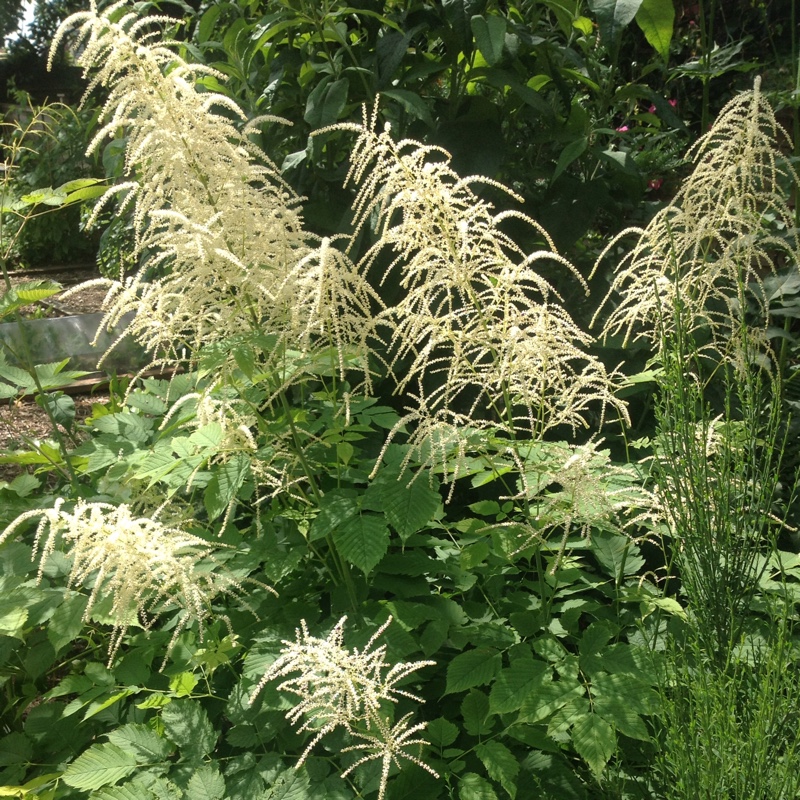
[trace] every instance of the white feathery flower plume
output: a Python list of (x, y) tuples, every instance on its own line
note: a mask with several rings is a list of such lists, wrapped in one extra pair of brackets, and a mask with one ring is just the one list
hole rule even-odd
[(260, 149), (247, 137), (256, 120), (239, 131), (230, 116), (243, 121), (243, 112), (224, 94), (196, 91), (196, 81), (209, 74), (222, 81), (224, 76), (205, 66), (188, 64), (155, 36), (154, 27), (168, 19), (155, 16), (139, 18), (133, 6), (119, 1), (100, 13), (95, 0), (90, 0), (89, 10), (72, 15), (62, 25), (52, 44), (52, 53), (69, 31), (77, 63), (93, 76), (88, 91), (102, 85), (109, 94), (92, 148), (124, 129), (127, 136), (124, 183), (111, 188), (94, 209), (94, 217), (116, 197), (133, 209), (139, 272), (108, 283), (104, 324), (112, 327), (131, 311), (136, 313), (127, 330), (157, 359), (191, 357), (203, 346), (255, 331), (268, 346), (263, 369), (275, 368), (287, 347), (303, 352), (334, 348), (334, 369), (359, 369), (369, 383), (366, 344), (373, 305), (380, 302), (346, 256), (328, 240), (318, 241), (303, 229), (299, 199)]
[(419, 668), (436, 664), (431, 661), (390, 664), (386, 662), (386, 645), (373, 646), (393, 620), (390, 616), (371, 637), (363, 649), (346, 649), (343, 645), (345, 617), (341, 618), (325, 639), (311, 636), (303, 619), (294, 641), (285, 641), (279, 657), (269, 667), (251, 694), (251, 704), (269, 681), (288, 676), (277, 688), (297, 694), (302, 699), (285, 715), (294, 724), (300, 723), (298, 731), (313, 731), (314, 735), (298, 761), (298, 767), (304, 762), (317, 742), (324, 736), (338, 727), (342, 727), (350, 734), (362, 739), (364, 743), (344, 748), (342, 753), (367, 748), (368, 753), (341, 774), (347, 774), (365, 761), (380, 758), (383, 764), (378, 800), (383, 800), (391, 764), (399, 765), (399, 758), (405, 758), (438, 777), (436, 772), (406, 747), (427, 745), (426, 740), (408, 738), (425, 727), (424, 722), (409, 727), (410, 713), (393, 725), (383, 706), (384, 702), (396, 703), (399, 695), (422, 703), (421, 698), (398, 687), (398, 683)]
[(709, 348), (729, 354), (731, 339), (735, 349), (738, 338), (734, 335), (750, 302), (758, 306), (766, 320), (767, 302), (761, 277), (784, 265), (800, 265), (800, 238), (793, 214), (786, 201), (783, 184), (798, 185), (798, 174), (780, 151), (780, 140), (789, 141), (788, 135), (778, 122), (756, 79), (753, 90), (739, 95), (726, 105), (712, 128), (691, 149), (696, 167), (669, 205), (657, 213), (645, 229), (627, 229), (614, 238), (599, 257), (597, 264), (628, 234), (638, 235), (636, 244), (617, 266), (613, 281), (591, 325), (604, 314), (603, 336), (623, 335), (625, 342), (644, 336), (658, 346), (663, 335), (675, 331), (675, 311), (680, 311), (682, 328), (691, 332), (705, 330), (711, 338)]
[(182, 631), (193, 622), (198, 622), (202, 639), (205, 620), (212, 615), (211, 602), (219, 594), (242, 597), (244, 590), (240, 581), (215, 560), (214, 554), (223, 545), (214, 545), (179, 528), (165, 526), (156, 518), (134, 517), (130, 506), (78, 500), (71, 512), (64, 509), (64, 502), (60, 497), (51, 509), (30, 510), (16, 518), (0, 536), (0, 545), (28, 520), (40, 517), (33, 544), (33, 557), (39, 559), (39, 580), (47, 558), (54, 550), (60, 536), (72, 561), (68, 583), (68, 587), (78, 587), (87, 582), (93, 585), (82, 621), (88, 621), (99, 598), (109, 593), (113, 598), (110, 614), (114, 621), (108, 661), (112, 662), (129, 627), (136, 622), (148, 630), (164, 612), (179, 610), (178, 620), (165, 654), (165, 662)]
[[(560, 296), (535, 268), (541, 264), (560, 265), (586, 288), (578, 270), (559, 254), (547, 233), (531, 218), (514, 211), (498, 212), (472, 188), (480, 182), (515, 195), (501, 185), (481, 176), (462, 178), (451, 168), (447, 151), (410, 140), (394, 142), (388, 130), (376, 133), (376, 111), (371, 118), (365, 113), (363, 124), (337, 126), (357, 132), (348, 180), (359, 187), (355, 206), (356, 232), (376, 218), (378, 239), (359, 265), (365, 275), (380, 256), (389, 255), (388, 273), (398, 269), (403, 295), (398, 304), (379, 313), (376, 323), (390, 330), (390, 367), (398, 376), (397, 391), (406, 394), (415, 405), (409, 412), (419, 422), (410, 444), (422, 451), (429, 436), (441, 428), (448, 431), (455, 415), (479, 428), (493, 426), (511, 436), (541, 438), (545, 432), (559, 426), (587, 427), (589, 410), (594, 407), (602, 418), (609, 409), (627, 420), (625, 405), (614, 396), (614, 376), (587, 350), (594, 338), (580, 330), (560, 304)], [(503, 221), (512, 217), (529, 225), (547, 246), (528, 254), (503, 230)]]

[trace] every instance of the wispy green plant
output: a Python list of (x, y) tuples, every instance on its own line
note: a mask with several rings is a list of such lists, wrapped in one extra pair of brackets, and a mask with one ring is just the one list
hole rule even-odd
[[(679, 310), (672, 319), (677, 331), (661, 345), (662, 369), (657, 408), (658, 434), (654, 467), (661, 503), (669, 529), (669, 545), (705, 651), (724, 661), (743, 635), (748, 610), (757, 590), (764, 563), (760, 555), (773, 549), (782, 522), (774, 514), (779, 485), (785, 430), (781, 417), (779, 376), (760, 367), (761, 342), (751, 344), (747, 327), (741, 324), (737, 349), (751, 359), (746, 371), (729, 362), (720, 362), (711, 380), (696, 345), (683, 328)], [(713, 408), (710, 401), (718, 387), (722, 394), (721, 409)]]
[[(680, 302), (686, 333), (705, 336), (713, 350), (726, 353), (729, 344), (737, 340), (736, 333), (750, 302), (766, 312), (761, 284), (762, 276), (786, 265), (800, 264), (800, 240), (787, 199), (786, 186), (797, 183), (797, 174), (781, 152), (780, 143), (789, 139), (761, 92), (758, 78), (752, 91), (740, 94), (722, 110), (713, 128), (693, 146), (694, 170), (668, 206), (656, 214), (646, 229), (627, 229), (609, 243), (597, 263), (625, 237), (636, 233), (638, 241), (617, 266), (611, 286), (592, 323), (602, 320), (604, 336), (622, 335), (626, 342), (643, 336), (658, 348), (662, 334), (675, 331), (670, 311)], [(781, 235), (773, 234), (770, 222), (785, 232)]]
[(758, 639), (743, 647), (738, 657), (724, 672), (708, 661), (708, 655), (691, 632), (679, 650), (673, 647), (662, 695), (662, 729), (657, 764), (663, 795), (667, 800), (696, 800), (700, 798), (729, 798), (733, 800), (782, 800), (796, 797), (800, 791), (800, 752), (797, 744), (800, 733), (800, 718), (797, 711), (800, 693), (789, 629), (785, 620), (768, 640)]

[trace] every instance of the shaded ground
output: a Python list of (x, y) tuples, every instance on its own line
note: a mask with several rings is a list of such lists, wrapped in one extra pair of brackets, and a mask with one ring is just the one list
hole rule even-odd
[[(31, 449), (28, 440), (42, 440), (51, 437), (51, 424), (45, 412), (30, 399), (8, 403), (0, 403), (0, 455), (19, 449)], [(73, 314), (93, 313), (100, 310), (106, 291), (103, 287), (90, 289), (62, 300), (60, 294), (53, 297), (49, 303), (32, 304), (23, 309), (24, 315), (37, 318)], [(11, 275), (12, 285), (32, 280), (43, 279), (56, 281), (68, 288), (78, 283), (100, 277), (94, 269), (67, 268), (57, 271), (30, 271)], [(108, 402), (108, 393), (98, 393), (91, 395), (78, 395), (73, 397), (76, 410), (76, 419), (80, 420), (90, 415), (92, 404)], [(17, 465), (0, 464), (0, 481), (12, 479), (22, 471)]]

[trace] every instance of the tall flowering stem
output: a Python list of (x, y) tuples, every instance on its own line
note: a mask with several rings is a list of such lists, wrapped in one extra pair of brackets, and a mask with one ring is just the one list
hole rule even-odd
[[(366, 113), (362, 125), (340, 126), (357, 132), (348, 180), (359, 188), (355, 206), (356, 232), (376, 218), (378, 240), (359, 265), (366, 274), (380, 257), (389, 256), (388, 272), (399, 271), (403, 295), (398, 304), (380, 313), (377, 322), (390, 332), (390, 367), (397, 375), (397, 390), (412, 401), (406, 421), (416, 424), (411, 443), (434, 460), (447, 460), (445, 449), (468, 447), (458, 431), (500, 429), (507, 438), (541, 438), (547, 431), (560, 426), (587, 428), (590, 412), (602, 420), (609, 411), (627, 420), (625, 405), (615, 397), (614, 376), (588, 350), (594, 338), (580, 329), (562, 306), (560, 296), (536, 269), (543, 265), (560, 266), (585, 288), (581, 275), (556, 249), (548, 234), (532, 219), (516, 211), (499, 212), (472, 187), (483, 183), (513, 195), (499, 183), (477, 176), (462, 179), (452, 168), (447, 151), (410, 140), (394, 141), (389, 130), (376, 131), (377, 111), (370, 118)], [(509, 218), (526, 223), (547, 246), (528, 254), (502, 228)]]
[[(133, 209), (139, 272), (110, 282), (104, 323), (110, 327), (130, 311), (136, 314), (127, 331), (154, 354), (170, 360), (192, 356), (205, 346), (254, 330), (265, 344), (265, 369), (285, 367), (285, 349), (304, 352), (333, 347), (335, 366), (342, 375), (357, 360), (368, 382), (365, 336), (376, 296), (330, 240), (318, 241), (304, 230), (297, 196), (280, 176), (279, 171), (249, 139), (249, 133), (271, 120), (257, 119), (247, 124), (240, 109), (224, 94), (197, 91), (198, 81), (210, 74), (222, 81), (225, 77), (204, 66), (187, 64), (155, 36), (154, 26), (172, 19), (154, 16), (139, 18), (131, 6), (119, 1), (100, 14), (94, 0), (87, 9), (66, 19), (53, 42), (52, 53), (68, 33), (77, 61), (92, 78), (87, 93), (99, 85), (109, 94), (101, 116), (102, 126), (89, 148), (94, 149), (123, 129), (127, 137), (124, 181), (110, 189), (95, 208), (93, 219), (113, 200)], [(280, 387), (297, 377), (283, 374)]]
[(738, 331), (748, 307), (756, 306), (766, 321), (768, 300), (762, 284), (763, 275), (775, 272), (780, 266), (800, 264), (800, 237), (782, 187), (786, 183), (797, 185), (798, 175), (780, 150), (780, 140), (789, 140), (760, 89), (758, 78), (752, 91), (740, 94), (725, 107), (713, 127), (693, 147), (695, 169), (672, 201), (643, 229), (626, 229), (609, 244), (597, 263), (627, 235), (639, 236), (634, 246), (616, 267), (614, 279), (593, 321), (593, 325), (603, 316), (603, 336), (621, 335), (626, 342), (643, 337), (659, 348), (664, 336), (671, 337), (676, 329), (675, 309), (679, 310), (685, 334), (700, 334), (710, 340), (706, 350), (725, 354), (739, 340)]

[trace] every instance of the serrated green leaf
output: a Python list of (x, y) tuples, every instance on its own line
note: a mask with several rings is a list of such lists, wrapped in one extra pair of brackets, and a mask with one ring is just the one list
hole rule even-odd
[(459, 796), (460, 800), (497, 800), (497, 796), (489, 782), (475, 773), (468, 772), (463, 775), (459, 783)]
[(532, 724), (546, 719), (569, 703), (585, 694), (586, 688), (575, 680), (562, 677), (560, 680), (546, 683), (524, 701), (518, 721)]
[(519, 761), (505, 745), (495, 739), (475, 745), (475, 753), (483, 764), (490, 778), (498, 782), (513, 800), (516, 796), (517, 788), (514, 782), (519, 772), (520, 766)]
[(83, 617), (88, 601), (87, 596), (74, 592), (70, 592), (50, 619), (47, 628), (47, 635), (50, 642), (57, 653), (76, 638), (83, 628)]
[(23, 633), (25, 629), (25, 624), (28, 618), (28, 610), (21, 599), (10, 596), (9, 597), (0, 599), (0, 635), (16, 638), (23, 638)]
[(425, 737), (433, 747), (441, 749), (453, 743), (456, 739), (458, 735), (458, 727), (443, 717), (440, 717), (427, 723), (425, 730)]
[(463, 700), (460, 708), (465, 730), (473, 736), (484, 736), (492, 730), (495, 720), (490, 717), (490, 709), (489, 700), (485, 693), (472, 687)]
[(360, 513), (360, 508), (356, 494), (350, 490), (332, 490), (324, 495), (319, 505), (319, 512), (310, 526), (309, 537), (311, 541), (327, 537), (339, 527), (346, 524)]
[(172, 751), (172, 747), (169, 741), (158, 735), (153, 729), (146, 725), (138, 723), (132, 723), (121, 726), (107, 735), (111, 743), (133, 754), (138, 764), (149, 764), (162, 761), (168, 757)]
[(186, 697), (191, 695), (198, 682), (198, 678), (193, 672), (182, 672), (170, 679), (169, 686), (170, 690), (178, 697)]
[(512, 663), (510, 667), (501, 671), (492, 687), (489, 698), (491, 713), (496, 714), (503, 714), (519, 710), (525, 701), (542, 686), (551, 680), (551, 668), (543, 662), (527, 658), (520, 658)]
[(483, 647), (461, 653), (448, 664), (445, 694), (451, 694), (489, 683), (499, 670), (501, 666), (501, 656), (495, 649)]
[(154, 794), (141, 786), (134, 786), (128, 783), (121, 786), (107, 787), (102, 788), (94, 792), (89, 796), (89, 800), (153, 800)]
[(333, 534), (333, 539), (340, 554), (348, 562), (367, 574), (373, 569), (387, 552), (390, 536), (389, 530), (380, 516), (368, 513), (360, 513), (338, 528)]
[(645, 562), (637, 545), (632, 542), (628, 536), (607, 531), (598, 531), (592, 537), (591, 543), (592, 551), (599, 562), (615, 580), (619, 581), (624, 576), (636, 574)]
[(225, 781), (216, 767), (209, 765), (201, 765), (193, 774), (187, 786), (186, 796), (192, 800), (223, 800), (226, 792)]
[(307, 800), (310, 781), (306, 768), (297, 769), (293, 768), (288, 768), (282, 772), (275, 778), (271, 788), (272, 792), (270, 796), (270, 800)]
[(205, 710), (197, 701), (185, 699), (175, 700), (162, 709), (161, 717), (167, 737), (179, 747), (183, 755), (188, 759), (199, 759), (211, 753), (216, 745), (217, 735), (212, 726)]
[(596, 714), (590, 713), (578, 719), (572, 727), (571, 738), (576, 751), (586, 762), (594, 774), (599, 777), (616, 749), (616, 737), (613, 727), (607, 722)]
[(593, 695), (597, 698), (603, 698), (609, 702), (616, 701), (638, 714), (653, 714), (657, 713), (660, 703), (659, 693), (653, 688), (630, 674), (600, 674), (592, 679), (591, 690)]
[(21, 733), (14, 732), (0, 738), (0, 767), (3, 767), (16, 764), (25, 764), (31, 760), (33, 752), (33, 748), (29, 739)]
[(204, 504), (210, 520), (213, 521), (226, 511), (230, 504), (236, 497), (248, 474), (251, 460), (243, 454), (237, 454), (216, 469), (204, 492)]
[(420, 475), (409, 484), (406, 479), (392, 475), (372, 484), (366, 494), (365, 500), (373, 510), (381, 510), (400, 536), (404, 541), (417, 532), (433, 517), (439, 507), (441, 500), (439, 493), (430, 486), (424, 475)]
[(192, 433), (189, 437), (189, 443), (195, 446), (199, 451), (214, 452), (218, 450), (223, 438), (222, 426), (218, 422), (213, 422), (205, 425)]
[(68, 766), (63, 776), (64, 783), (74, 788), (84, 790), (98, 789), (104, 786), (115, 784), (132, 773), (135, 769), (137, 764), (134, 755), (113, 744), (94, 744)]

